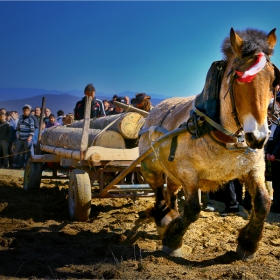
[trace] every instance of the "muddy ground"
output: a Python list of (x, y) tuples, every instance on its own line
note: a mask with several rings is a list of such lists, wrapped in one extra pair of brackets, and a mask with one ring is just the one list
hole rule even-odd
[(225, 217), (221, 217), (218, 211), (223, 209), (223, 203), (212, 201), (216, 211), (212, 213), (202, 211), (200, 217), (190, 228), (184, 238), (183, 247), (183, 258), (174, 258), (166, 256), (161, 250), (161, 242), (158, 237), (153, 221), (145, 216), (145, 209), (153, 202), (152, 198), (142, 198), (135, 201), (131, 199), (96, 199), (92, 201), (91, 215), (89, 222), (74, 222), (69, 219), (67, 199), (67, 181), (43, 180), (40, 190), (30, 192), (24, 191), (22, 187), (23, 180), (19, 171), (14, 172), (10, 170), (0, 176), (0, 279), (15, 279), (19, 278), (40, 279), (280, 279), (280, 215), (270, 213), (265, 224), (264, 234), (256, 258), (250, 262), (244, 262), (238, 259), (235, 253), (238, 230), (247, 223), (248, 215), (244, 211)]

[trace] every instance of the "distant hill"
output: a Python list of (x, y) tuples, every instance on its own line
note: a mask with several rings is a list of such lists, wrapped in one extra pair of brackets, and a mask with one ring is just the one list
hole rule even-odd
[[(80, 97), (84, 96), (83, 91), (84, 90), (57, 91), (59, 90), (49, 90), (34, 88), (0, 88), (0, 104), (4, 101), (16, 100), (21, 99), (29, 98), (37, 96), (56, 95), (60, 95), (67, 94), (73, 96)], [(156, 100), (162, 100), (168, 98), (168, 96), (163, 96), (158, 94), (152, 93), (147, 93), (146, 91), (146, 94), (151, 96), (152, 97), (152, 101), (155, 100), (153, 104), (157, 102)], [(97, 98), (102, 99), (100, 100), (106, 99), (111, 100), (113, 95), (97, 91), (96, 94)], [(129, 98), (133, 98), (137, 92), (129, 91), (123, 91), (125, 92), (116, 93), (116, 95), (121, 96), (128, 96)]]
[[(47, 93), (25, 98), (22, 98), (24, 96), (21, 91), (21, 98), (14, 98), (19, 95), (9, 95), (10, 100), (1, 100), (2, 98), (0, 98), (0, 104), (0, 108), (5, 108), (7, 111), (14, 110), (18, 111), (21, 115), (23, 106), (27, 104), (31, 105), (33, 109), (38, 106), (41, 107), (42, 103), (42, 98), (45, 97), (45, 107), (49, 107), (51, 109), (52, 113), (56, 114), (58, 110), (63, 110), (65, 114), (73, 112), (76, 102), (80, 100), (85, 95), (81, 92), (82, 93), (78, 96), (63, 93), (59, 94), (49, 94)], [(106, 99), (110, 99), (113, 97), (106, 95), (100, 95), (97, 92), (96, 97), (101, 100)], [(154, 98), (152, 97), (151, 102), (155, 106), (164, 99)], [(130, 97), (130, 98), (135, 96), (135, 93), (128, 95), (126, 91), (126, 94), (122, 93), (117, 95), (122, 96), (126, 95)], [(0, 96), (2, 97), (2, 93)]]

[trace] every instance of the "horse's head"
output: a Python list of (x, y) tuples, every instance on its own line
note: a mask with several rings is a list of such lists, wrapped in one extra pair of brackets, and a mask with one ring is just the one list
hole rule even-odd
[(232, 70), (228, 81), (230, 85), (231, 95), (232, 110), (235, 115), (238, 128), (243, 129), (245, 135), (245, 139), (249, 147), (259, 149), (263, 147), (270, 133), (267, 121), (267, 111), (270, 100), (273, 95), (274, 87), (280, 83), (280, 79), (279, 70), (270, 61), (269, 57), (273, 54), (273, 50), (276, 43), (275, 28), (268, 35), (264, 32), (253, 29), (248, 29), (242, 32), (236, 32), (231, 29), (229, 38), (225, 39), (224, 44), (222, 47)]

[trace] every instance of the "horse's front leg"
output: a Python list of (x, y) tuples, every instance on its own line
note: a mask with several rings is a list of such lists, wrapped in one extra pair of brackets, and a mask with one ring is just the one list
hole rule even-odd
[(256, 252), (258, 248), (259, 242), (261, 239), (265, 220), (270, 209), (271, 201), (270, 197), (266, 189), (265, 184), (264, 178), (253, 173), (250, 173), (245, 181), (245, 185), (250, 194), (252, 198), (252, 210), (248, 224), (240, 230), (238, 241), (237, 253), (240, 259), (247, 261), (254, 258)]
[(157, 228), (160, 239), (162, 239), (165, 231), (169, 223), (177, 217), (179, 216), (177, 200), (177, 194), (179, 186), (173, 185), (169, 179), (167, 183), (168, 186), (166, 191), (164, 188), (164, 182), (162, 174), (161, 176), (157, 176), (158, 180), (156, 183), (150, 183), (151, 186), (155, 193), (156, 200), (154, 206), (150, 211), (150, 215), (154, 218)]
[(183, 237), (190, 224), (194, 222), (199, 218), (199, 214), (201, 209), (199, 202), (198, 195), (198, 189), (194, 188), (195, 189), (188, 189), (187, 192), (185, 191), (187, 197), (185, 202), (184, 211), (181, 216), (179, 216), (170, 223), (165, 231), (164, 236), (162, 241), (163, 245), (163, 251), (170, 256), (181, 257), (182, 253), (181, 249), (182, 245)]

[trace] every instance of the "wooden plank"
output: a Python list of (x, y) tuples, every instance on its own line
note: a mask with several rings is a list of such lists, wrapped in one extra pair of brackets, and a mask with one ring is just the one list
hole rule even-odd
[(52, 154), (45, 154), (41, 155), (31, 155), (31, 162), (58, 162), (60, 161), (60, 157), (56, 155)]
[(61, 157), (68, 158), (72, 158), (78, 160), (80, 160), (80, 151), (64, 149), (65, 148), (60, 148), (47, 145), (42, 145), (41, 148), (41, 150), (54, 154)]
[(105, 196), (100, 196), (100, 194), (96, 193), (92, 193), (92, 199), (97, 198), (126, 198), (143, 197), (141, 198), (148, 197), (153, 197), (156, 195), (153, 193), (139, 194), (135, 193), (125, 194), (111, 194), (109, 193)]
[(90, 121), (91, 107), (92, 97), (91, 96), (86, 96), (86, 100), (84, 116), (84, 123), (83, 128), (81, 141), (80, 146), (81, 155), (81, 159), (82, 161), (84, 157), (84, 153), (83, 152), (87, 149), (88, 145), (88, 143), (89, 127)]
[(77, 166), (81, 165), (78, 163), (80, 162), (74, 159), (65, 158), (61, 158), (60, 161), (60, 165), (63, 166), (71, 166), (75, 167), (73, 166)]
[(94, 146), (87, 149), (85, 155), (85, 160), (89, 160), (96, 163), (97, 162), (105, 161), (124, 160), (135, 160), (139, 155), (139, 151), (138, 147), (131, 149), (122, 149), (106, 148), (98, 146)]

